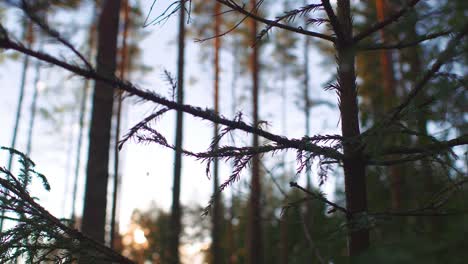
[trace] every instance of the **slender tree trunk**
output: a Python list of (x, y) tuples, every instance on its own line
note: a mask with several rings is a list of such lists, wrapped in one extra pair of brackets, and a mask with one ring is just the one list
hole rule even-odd
[[(309, 55), (310, 37), (305, 36), (304, 42), (303, 53), (304, 63), (303, 68), (304, 80), (303, 85), (304, 107), (305, 131), (305, 136), (311, 136), (310, 125), (310, 116), (311, 102), (309, 92), (309, 82), (310, 78), (309, 73)], [(305, 221), (309, 231), (312, 230), (313, 220), (312, 216), (313, 212), (312, 201), (307, 201), (306, 206)], [(307, 162), (306, 167), (306, 186), (308, 190), (312, 190), (311, 168), (311, 164)], [(308, 22), (306, 17), (304, 17), (305, 23), (305, 29), (309, 28), (308, 27)], [(307, 3), (307, 0), (303, 0), (304, 7)]]
[[(231, 111), (233, 118), (236, 114), (237, 100), (236, 90), (238, 73), (239, 57), (239, 44), (237, 38), (233, 41), (233, 59), (232, 72), (231, 95), (232, 100), (231, 105)], [(234, 245), (235, 243), (234, 230), (233, 225), (233, 221), (235, 217), (235, 196), (234, 192), (231, 192), (231, 201), (229, 211), (228, 234), (228, 254), (229, 258), (228, 263), (232, 264), (236, 263), (236, 253)], [(234, 138), (232, 138), (232, 144), (235, 145)], [(234, 163), (233, 166), (234, 169)]]
[[(88, 78), (84, 82), (83, 89), (82, 89), (78, 122), (79, 126), (78, 131), (78, 140), (76, 148), (76, 153), (73, 184), (72, 201), (71, 219), (76, 222), (76, 203), (78, 187), (79, 174), (81, 163), (81, 153), (83, 141), (84, 128), (85, 124), (86, 110), (86, 105), (88, 101), (89, 87), (91, 82)], [(90, 26), (89, 32), (88, 43), (88, 51), (87, 58), (93, 58), (93, 51), (95, 47), (95, 43), (96, 29), (95, 23), (97, 16), (96, 14), (93, 14), (93, 20)]]
[[(219, 179), (219, 166), (218, 159), (214, 159), (213, 164), (213, 192), (214, 198), (212, 220), (212, 243), (211, 248), (212, 252), (213, 262), (217, 264), (223, 263), (223, 257), (221, 243), (221, 232), (222, 234), (221, 225), (222, 216), (221, 209), (221, 200), (222, 198), (221, 193), (218, 193)], [(220, 59), (219, 61), (220, 53), (221, 37), (217, 37), (214, 40), (214, 110), (217, 114), (219, 111), (219, 91)], [(220, 34), (221, 18), (221, 5), (219, 2), (215, 2), (214, 6), (215, 24), (214, 34), (217, 36)], [(217, 138), (219, 134), (218, 124), (214, 122), (214, 138)], [(214, 147), (215, 151), (218, 147), (217, 143)]]
[[(260, 203), (261, 193), (260, 170), (260, 163), (259, 156), (255, 155), (252, 159), (251, 165), (252, 169), (251, 188), (249, 204), (248, 235), (248, 258), (247, 263), (254, 264), (259, 264), (263, 263), (263, 247), (262, 238), (261, 215), (261, 207)], [(252, 79), (252, 99), (253, 123), (255, 127), (258, 126), (259, 120), (258, 114), (259, 90), (259, 57), (258, 52), (260, 43), (256, 43), (252, 49), (250, 60)], [(250, 19), (250, 33), (253, 40), (255, 41), (257, 36), (257, 24), (254, 19)], [(253, 147), (255, 148), (259, 146), (259, 136), (253, 133)], [(250, 0), (250, 4), (254, 14), (256, 12), (256, 0)]]
[[(182, 150), (183, 128), (183, 111), (177, 111), (176, 122), (176, 134), (175, 145), (176, 149), (175, 154), (174, 172), (173, 191), (173, 198), (171, 212), (170, 230), (169, 253), (170, 259), (169, 264), (176, 264), (180, 263), (179, 254), (179, 244), (181, 229), (181, 217), (180, 192), (182, 161)], [(180, 8), (179, 25), (178, 52), (177, 97), (177, 103), (182, 104), (184, 100), (184, 60), (185, 38), (185, 5)]]
[[(284, 264), (288, 263), (289, 254), (288, 249), (288, 225), (289, 221), (288, 216), (288, 212), (285, 212), (282, 216), (279, 222), (280, 234), (279, 252), (280, 254), (280, 263)], [(281, 112), (281, 124), (282, 128), (281, 134), (285, 136), (287, 135), (287, 96), (286, 77), (286, 73), (283, 67), (281, 70), (281, 103), (282, 107)], [(287, 183), (288, 179), (288, 170), (286, 162), (286, 153), (282, 153), (282, 165), (283, 173), (282, 177)], [(284, 197), (284, 202), (287, 203), (287, 197)]]
[[(40, 86), (39, 87), (41, 76), (40, 61), (38, 60), (35, 64), (35, 77), (33, 85), (34, 88), (33, 93), (33, 97), (31, 102), (30, 111), (30, 120), (28, 130), (28, 139), (27, 144), (26, 153), (29, 157), (31, 155), (32, 145), (33, 133), (35, 121), (37, 107), (37, 103), (38, 99)], [(41, 43), (39, 50), (41, 50), (42, 49), (42, 45)]]
[[(92, 116), (89, 138), (89, 144), (86, 185), (84, 207), (82, 223), (82, 231), (94, 239), (99, 242), (104, 243), (105, 237), (106, 208), (107, 200), (107, 190), (109, 170), (110, 135), (112, 115), (113, 99), (114, 91), (112, 86), (100, 81), (96, 81), (94, 89)], [(116, 56), (118, 28), (119, 22), (120, 0), (106, 0), (102, 2), (102, 8), (98, 26), (97, 73), (110, 77), (114, 76), (116, 68)]]
[(350, 227), (348, 238), (348, 250), (350, 256), (357, 256), (369, 247), (369, 231), (367, 227), (362, 227), (355, 229), (356, 225), (353, 223), (361, 216), (365, 217), (367, 210), (366, 176), (364, 160), (361, 143), (359, 139), (360, 134), (357, 97), (355, 69), (355, 53), (352, 41), (352, 25), (349, 0), (337, 1), (338, 11), (338, 19), (341, 26), (343, 37), (339, 39), (336, 45), (337, 50), (338, 74), (341, 121), (342, 129), (342, 134), (345, 140), (343, 145), (345, 157), (343, 161), (345, 180), (345, 188), (347, 209), (350, 213), (348, 220)]
[[(286, 72), (284, 68), (281, 68), (280, 71), (280, 83), (281, 89), (280, 87), (281, 99), (281, 133), (283, 136), (287, 136), (287, 113), (288, 109), (287, 104), (287, 91), (286, 82), (287, 76)], [(288, 168), (287, 169), (286, 160), (286, 152), (282, 152), (281, 159), (283, 171), (283, 175), (286, 176)], [(279, 66), (282, 67), (284, 66)]]
[(67, 198), (70, 192), (69, 188), (72, 169), (74, 154), (74, 129), (72, 129), (72, 128), (75, 123), (74, 117), (72, 114), (70, 117), (70, 123), (68, 135), (67, 140), (67, 154), (65, 174), (66, 174), (65, 179), (63, 193), (63, 199), (61, 203), (62, 211), (64, 217), (65, 219), (67, 215), (66, 213), (69, 207), (67, 203), (68, 202)]
[[(117, 106), (115, 132), (114, 150), (113, 187), (112, 207), (111, 212), (111, 219), (110, 242), (111, 248), (115, 249), (116, 247), (115, 242), (117, 241), (115, 239), (118, 234), (118, 223), (116, 222), (118, 203), (118, 194), (120, 182), (119, 167), (119, 150), (118, 146), (120, 135), (121, 122), (122, 102), (122, 92), (119, 90), (115, 90), (117, 94)], [(122, 37), (121, 52), (120, 51), (121, 58), (119, 68), (119, 76), (123, 81), (126, 77), (126, 72), (128, 67), (127, 58), (128, 53), (127, 42), (129, 27), (130, 20), (129, 15), (130, 6), (129, 5), (128, 0), (122, 0), (122, 8), (124, 12), (124, 16)]]
[[(396, 84), (393, 66), (394, 64), (391, 50), (382, 50), (380, 53), (380, 59), (383, 82), (384, 98), (385, 96), (384, 108), (385, 112), (390, 111), (396, 100)], [(401, 209), (401, 189), (402, 181), (401, 172), (398, 166), (392, 166), (388, 168), (390, 180), (391, 206), (393, 210), (397, 211)], [(387, 0), (376, 0), (377, 14), (379, 21), (385, 20), (386, 14), (391, 13)], [(381, 41), (384, 43), (389, 40), (384, 29), (380, 30)], [(391, 140), (393, 144), (395, 140)]]
[[(29, 66), (29, 56), (24, 55), (23, 60), (23, 64), (20, 82), (19, 91), (18, 101), (15, 120), (13, 131), (12, 139), (10, 147), (15, 150), (16, 146), (16, 142), (21, 118), (25, 88), (26, 85), (27, 73)], [(30, 48), (32, 44), (33, 40), (33, 31), (32, 24), (25, 20), (23, 23), (24, 32), (23, 30), (23, 38), (26, 42), (27, 47)], [(8, 161), (8, 165), (7, 170), (11, 171), (13, 163), (13, 155), (14, 154), (10, 153)], [(2, 208), (0, 218), (0, 231), (4, 230), (3, 229), (3, 224), (4, 220), (3, 217), (5, 212)]]
[[(310, 136), (311, 131), (310, 130), (310, 112), (311, 104), (309, 92), (309, 55), (310, 37), (306, 36), (304, 44), (304, 81), (303, 85), (304, 105), (305, 130), (305, 135)], [(311, 164), (307, 162), (306, 167), (306, 174), (307, 187), (310, 191), (312, 187), (311, 178)]]

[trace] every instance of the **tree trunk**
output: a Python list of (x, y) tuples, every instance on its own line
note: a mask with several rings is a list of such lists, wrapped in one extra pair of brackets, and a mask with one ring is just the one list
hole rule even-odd
[[(310, 114), (311, 102), (309, 92), (309, 82), (310, 78), (309, 73), (309, 55), (310, 37), (306, 35), (304, 41), (303, 53), (304, 63), (303, 67), (304, 79), (303, 85), (304, 107), (305, 131), (305, 136), (311, 136), (310, 125)], [(306, 202), (306, 206), (305, 221), (309, 231), (313, 230), (312, 229), (312, 213), (313, 208), (312, 205), (312, 201)], [(308, 190), (312, 190), (311, 168), (311, 164), (308, 162), (306, 165), (306, 186)], [(309, 28), (308, 27), (308, 23), (306, 15), (304, 18), (305, 25), (305, 29)], [(307, 0), (303, 0), (303, 6), (307, 5)]]
[[(384, 111), (389, 112), (396, 101), (396, 87), (395, 76), (393, 66), (394, 64), (391, 50), (380, 50), (380, 61), (383, 80), (384, 99)], [(401, 192), (402, 178), (399, 166), (392, 166), (388, 168), (390, 180), (391, 208), (395, 211), (401, 210)], [(385, 19), (387, 14), (391, 13), (387, 0), (376, 0), (376, 5), (378, 20), (383, 22)], [(388, 38), (384, 29), (381, 29), (380, 34), (382, 43), (387, 43)], [(396, 139), (392, 139), (390, 143), (394, 143)]]
[[(119, 165), (119, 150), (118, 146), (120, 135), (121, 122), (122, 102), (122, 93), (120, 90), (116, 90), (117, 96), (117, 103), (116, 120), (114, 140), (114, 147), (113, 152), (114, 156), (113, 181), (113, 195), (112, 199), (110, 240), (110, 244), (111, 248), (116, 249), (115, 238), (118, 234), (118, 224), (116, 220), (117, 216), (118, 200), (118, 193), (120, 184)], [(124, 0), (122, 3), (122, 7), (124, 15), (121, 50), (120, 54), (121, 58), (119, 68), (119, 78), (123, 80), (126, 78), (126, 72), (128, 67), (127, 58), (128, 53), (127, 42), (129, 27), (130, 20), (129, 19), (129, 14), (130, 8), (128, 0)]]
[[(221, 245), (221, 222), (222, 218), (221, 207), (221, 200), (222, 198), (221, 193), (218, 193), (219, 179), (219, 166), (218, 159), (215, 158), (213, 162), (213, 192), (214, 198), (213, 202), (212, 225), (212, 243), (211, 247), (213, 260), (213, 263), (218, 264), (223, 263), (223, 257)], [(220, 71), (219, 66), (220, 62), (219, 57), (221, 41), (221, 37), (216, 37), (214, 40), (214, 110), (217, 114), (219, 111), (219, 79)], [(214, 35), (217, 36), (220, 34), (221, 18), (221, 5), (219, 2), (215, 2), (214, 6), (215, 24)], [(219, 134), (218, 124), (214, 122), (214, 138), (216, 139)], [(215, 144), (214, 149), (217, 150), (219, 144)]]
[[(261, 223), (261, 209), (260, 200), (261, 194), (260, 171), (260, 156), (256, 155), (252, 159), (252, 169), (251, 188), (249, 204), (249, 215), (247, 233), (248, 231), (248, 263), (253, 264), (259, 264), (263, 263), (263, 249)], [(259, 59), (258, 55), (259, 43), (255, 43), (254, 48), (253, 46), (250, 59), (252, 79), (252, 99), (253, 123), (256, 128), (259, 120), (258, 115), (259, 87)], [(249, 19), (252, 40), (256, 42), (257, 32), (257, 22), (253, 19)], [(253, 134), (253, 147), (255, 148), (259, 146), (259, 138), (257, 134)], [(250, 5), (254, 13), (256, 13), (256, 0), (251, 0)]]
[[(71, 217), (72, 221), (76, 221), (76, 203), (78, 186), (79, 174), (81, 162), (81, 153), (85, 122), (86, 110), (86, 105), (88, 101), (89, 87), (91, 82), (89, 79), (85, 79), (83, 87), (81, 97), (80, 107), (79, 114), (79, 125), (78, 140), (76, 152), (76, 159), (75, 164), (73, 184), (72, 201), (72, 208)], [(88, 44), (88, 51), (87, 58), (91, 59), (93, 56), (93, 52), (95, 48), (96, 28), (95, 24), (97, 17), (96, 10), (93, 15), (92, 21), (89, 29)], [(95, 10), (97, 8), (95, 5)]]
[[(96, 81), (94, 86), (92, 117), (89, 138), (89, 144), (87, 172), (84, 207), (82, 223), (82, 231), (89, 236), (99, 242), (104, 243), (105, 237), (106, 208), (107, 198), (108, 170), (111, 122), (112, 118), (113, 97), (114, 93), (113, 87), (101, 81)], [(110, 77), (114, 76), (116, 65), (116, 54), (120, 4), (120, 0), (107, 0), (102, 2), (102, 8), (98, 26), (97, 72), (102, 75)]]
[[(233, 222), (235, 217), (235, 196), (234, 192), (231, 192), (231, 201), (229, 211), (229, 217), (227, 234), (228, 238), (228, 251), (227, 255), (229, 259), (227, 263), (232, 264), (236, 263), (237, 256), (236, 255), (235, 242), (236, 238), (234, 232)], [(239, 47), (240, 43), (236, 37), (233, 42), (233, 53), (232, 72), (231, 95), (232, 100), (231, 105), (231, 111), (233, 118), (236, 114), (236, 108), (237, 104), (236, 95), (236, 89), (238, 73), (239, 57)], [(234, 139), (232, 144), (235, 144)], [(233, 170), (234, 168), (234, 162), (233, 164)]]
[(350, 257), (358, 255), (364, 251), (369, 247), (369, 229), (365, 227), (353, 228), (356, 227), (355, 221), (359, 221), (360, 216), (364, 217), (367, 210), (366, 176), (365, 169), (365, 163), (363, 155), (361, 143), (359, 139), (360, 134), (357, 97), (355, 69), (355, 53), (352, 42), (352, 25), (349, 0), (337, 1), (338, 11), (338, 19), (340, 24), (343, 37), (339, 39), (336, 45), (337, 50), (338, 74), (338, 80), (342, 133), (345, 140), (343, 144), (344, 154), (343, 167), (344, 165), (346, 199), (347, 209), (350, 213), (348, 217), (348, 222), (350, 226), (348, 237), (348, 249)]
[[(176, 149), (175, 154), (174, 172), (173, 191), (173, 198), (171, 211), (169, 251), (170, 257), (169, 264), (176, 264), (180, 263), (179, 256), (179, 242), (181, 230), (181, 217), (180, 194), (181, 173), (182, 165), (182, 152), (183, 126), (183, 111), (177, 111), (176, 122), (176, 132), (175, 145)], [(180, 10), (179, 23), (178, 53), (177, 96), (177, 103), (182, 105), (184, 98), (184, 91), (183, 87), (184, 77), (184, 60), (185, 38), (185, 8), (183, 4)]]
[[(28, 130), (28, 138), (27, 142), (26, 155), (29, 156), (31, 155), (32, 147), (33, 133), (35, 121), (37, 111), (37, 103), (40, 90), (39, 84), (41, 77), (41, 64), (39, 60), (35, 62), (35, 77), (33, 85), (34, 89), (33, 94), (33, 96), (30, 107), (30, 120)], [(42, 44), (40, 44), (40, 46), (39, 50), (42, 50)]]

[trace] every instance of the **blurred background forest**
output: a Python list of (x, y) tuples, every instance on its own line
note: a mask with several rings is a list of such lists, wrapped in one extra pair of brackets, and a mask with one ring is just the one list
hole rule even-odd
[[(0, 146), (19, 150), (31, 158), (50, 183), (52, 191), (44, 192), (40, 183), (25, 176), (24, 186), (53, 215), (137, 263), (347, 263), (349, 255), (347, 237), (353, 227), (369, 230), (371, 245), (355, 257), (356, 263), (465, 263), (468, 255), (467, 134), (467, 80), (468, 42), (463, 34), (454, 51), (405, 110), (395, 126), (388, 126), (365, 140), (366, 150), (372, 155), (393, 144), (415, 149), (417, 153), (401, 163), (366, 166), (368, 216), (358, 226), (350, 227), (346, 207), (345, 181), (342, 163), (316, 157), (313, 153), (275, 148), (268, 139), (200, 119), (111, 89), (107, 94), (96, 92), (105, 82), (84, 78), (18, 52), (2, 51), (0, 55), (0, 78), (2, 95), (0, 99)], [(69, 64), (96, 67), (98, 74), (117, 77), (177, 103), (197, 106), (206, 113), (240, 121), (287, 138), (306, 139), (325, 134), (323, 146), (339, 151), (334, 142), (339, 141), (341, 98), (337, 101), (336, 45), (328, 41), (254, 21), (216, 1), (191, 0), (180, 8), (180, 1), (87, 1), (83, 0), (23, 1), (0, 1), (0, 21), (10, 36), (27, 48), (53, 55)], [(361, 32), (396, 13), (410, 2), (418, 3), (401, 17), (360, 43), (355, 62), (360, 128), (369, 134), (386, 119), (389, 112), (412, 93), (426, 71), (446, 49), (459, 31), (467, 30), (468, 4), (465, 0), (439, 1), (374, 0), (350, 2), (354, 32)], [(311, 30), (335, 37), (323, 1), (266, 1), (245, 2), (245, 11), (254, 4), (260, 4), (255, 13), (298, 30)], [(8, 232), (19, 226), (13, 209), (6, 206), (2, 208), (1, 241), (11, 243)], [(7, 148), (0, 153), (0, 165), (13, 173), (24, 174), (24, 162), (18, 162)], [(63, 43), (71, 43), (84, 57), (82, 61)], [(406, 42), (407, 46), (379, 48), (379, 44)], [(0, 245), (1, 257), (17, 256)], [(256, 155), (248, 152), (263, 147), (272, 149)], [(459, 141), (445, 150), (442, 146), (454, 138)], [(207, 155), (218, 152), (227, 154), (218, 158)], [(222, 192), (218, 192), (220, 186), (228, 185)], [(12, 201), (2, 198), (5, 205)], [(113, 62), (100, 63), (106, 58)]]

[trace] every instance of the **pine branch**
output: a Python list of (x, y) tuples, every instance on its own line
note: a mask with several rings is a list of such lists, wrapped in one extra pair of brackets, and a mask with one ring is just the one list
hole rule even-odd
[(309, 195), (315, 199), (316, 199), (330, 206), (333, 210), (337, 210), (345, 214), (348, 218), (352, 217), (352, 213), (350, 212), (345, 208), (337, 204), (332, 202), (325, 198), (321, 195), (318, 195), (310, 191), (299, 185), (295, 182), (290, 182), (290, 186), (298, 189)]
[(139, 89), (131, 83), (120, 79), (116, 77), (109, 77), (98, 74), (94, 69), (85, 69), (75, 65), (70, 64), (64, 61), (45, 53), (32, 50), (17, 42), (13, 41), (9, 37), (0, 38), (0, 48), (15, 50), (26, 55), (34, 57), (40, 60), (60, 67), (85, 78), (101, 81), (126, 92), (131, 96), (135, 96), (142, 100), (149, 101), (166, 106), (168, 109), (181, 111), (206, 120), (250, 133), (254, 133), (258, 135), (274, 142), (280, 145), (312, 152), (317, 154), (326, 156), (333, 159), (342, 159), (342, 154), (332, 148), (323, 147), (313, 144), (307, 144), (301, 140), (295, 139), (291, 139), (268, 132), (260, 128), (254, 127), (245, 123), (245, 122), (227, 119), (209, 110), (185, 104), (179, 104), (171, 100), (169, 100), (151, 91)]
[(363, 44), (364, 45), (358, 45), (358, 49), (362, 51), (388, 50), (391, 49), (403, 49), (415, 46), (421, 43), (426, 41), (435, 39), (444, 36), (446, 36), (452, 33), (452, 31), (441, 31), (443, 32), (438, 32), (421, 36), (414, 40), (408, 41), (402, 41), (393, 44), (379, 43), (367, 45)]
[(286, 24), (275, 22), (277, 21), (267, 19), (254, 14), (246, 10), (241, 6), (231, 0), (215, 0), (222, 4), (240, 13), (267, 25), (267, 26), (280, 28), (301, 34), (322, 39), (330, 41), (335, 43), (335, 39), (334, 37), (312, 31), (306, 30), (301, 27), (295, 28), (297, 27), (286, 25)]
[(330, 22), (332, 28), (339, 40), (343, 40), (344, 39), (344, 35), (342, 31), (342, 28), (334, 12), (329, 0), (321, 0), (322, 4), (326, 12)]
[(404, 15), (416, 5), (420, 0), (411, 0), (398, 11), (391, 15), (386, 19), (384, 21), (378, 22), (353, 37), (353, 42), (356, 43), (376, 32), (389, 25), (395, 22)]
[(449, 42), (446, 46), (445, 50), (440, 54), (429, 70), (428, 69), (419, 82), (417, 82), (413, 89), (410, 92), (403, 102), (394, 110), (389, 120), (391, 123), (399, 118), (401, 113), (412, 101), (426, 85), (437, 73), (441, 68), (444, 65), (450, 61), (456, 49), (456, 46), (459, 45), (468, 33), (468, 23), (465, 23), (461, 31), (456, 34)]
[[(2, 188), (2, 192), (8, 194), (1, 197), (1, 207), (11, 212), (18, 214), (17, 222), (15, 226), (0, 233), (0, 258), (4, 261), (8, 259), (14, 260), (25, 253), (28, 263), (42, 263), (46, 260), (52, 260), (56, 263), (72, 263), (78, 254), (84, 259), (90, 258), (104, 260), (111, 262), (126, 263), (135, 263), (124, 257), (118, 253), (68, 226), (62, 221), (58, 219), (51, 214), (40, 205), (36, 201), (27, 191), (25, 186), (17, 179), (25, 176), (20, 175), (17, 177), (5, 168), (0, 167), (0, 173), (7, 177), (0, 177), (0, 185)], [(33, 163), (20, 162), (21, 167), (20, 171), (28, 172), (30, 177), (35, 176), (47, 181), (43, 175), (33, 170)], [(20, 156), (20, 160), (26, 161), (30, 160), (22, 153), (15, 150), (15, 154)], [(63, 252), (51, 253), (59, 249), (65, 249)], [(8, 215), (5, 219), (11, 218)]]

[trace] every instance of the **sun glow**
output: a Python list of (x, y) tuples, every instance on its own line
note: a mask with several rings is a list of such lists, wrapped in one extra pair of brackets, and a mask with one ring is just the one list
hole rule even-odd
[(134, 230), (133, 235), (133, 239), (135, 243), (139, 244), (143, 244), (147, 242), (147, 240), (145, 236), (145, 234), (143, 230), (139, 228), (138, 228)]

